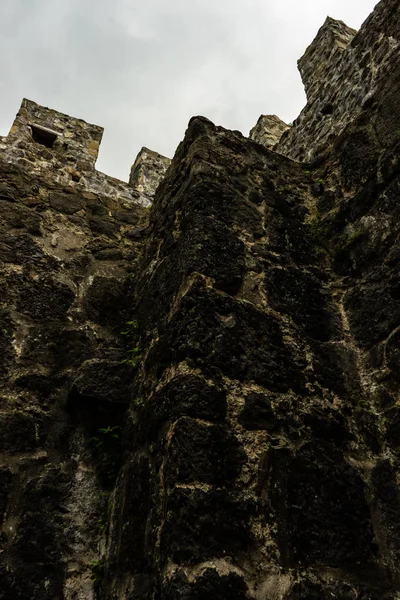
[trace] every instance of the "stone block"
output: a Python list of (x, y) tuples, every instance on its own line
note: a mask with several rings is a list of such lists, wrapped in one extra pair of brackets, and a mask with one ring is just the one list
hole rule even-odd
[(169, 485), (191, 483), (204, 483), (221, 487), (231, 485), (238, 474), (243, 460), (243, 451), (241, 452), (237, 441), (227, 427), (219, 425), (207, 425), (186, 417), (181, 417), (173, 427), (166, 457), (166, 479)]
[(173, 491), (166, 500), (166, 519), (162, 534), (162, 548), (163, 556), (170, 559), (179, 564), (193, 564), (214, 558), (222, 558), (226, 556), (236, 557), (246, 554), (250, 550), (252, 542), (252, 536), (249, 525), (249, 517), (255, 513), (254, 503), (244, 498), (236, 498), (223, 490), (179, 489)]

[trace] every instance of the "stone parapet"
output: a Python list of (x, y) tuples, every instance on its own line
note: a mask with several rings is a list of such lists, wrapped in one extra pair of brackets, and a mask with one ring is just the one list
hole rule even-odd
[(167, 170), (172, 160), (164, 156), (147, 148), (143, 147), (139, 153), (131, 169), (129, 180), (131, 186), (149, 202), (153, 199), (158, 186), (164, 177)]
[(278, 143), (284, 132), (291, 128), (291, 127), (275, 115), (261, 115), (258, 120), (256, 125), (250, 130), (249, 138), (271, 149)]
[[(79, 193), (85, 192), (100, 193), (104, 196), (114, 197), (135, 204), (149, 205), (152, 201), (157, 185), (163, 174), (163, 170), (156, 166), (153, 156), (162, 156), (147, 150), (146, 154), (141, 153), (141, 171), (147, 175), (139, 181), (132, 180), (128, 183), (109, 176), (96, 170), (95, 166), (103, 133), (103, 128), (39, 105), (25, 98), (7, 137), (0, 138), (0, 152), (4, 161), (22, 166), (33, 174), (64, 186), (70, 187)], [(150, 171), (154, 168), (157, 175), (152, 176)], [(161, 157), (166, 164), (169, 159)]]

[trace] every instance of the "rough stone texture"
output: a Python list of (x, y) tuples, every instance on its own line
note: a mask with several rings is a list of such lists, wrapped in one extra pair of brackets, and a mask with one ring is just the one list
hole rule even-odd
[(25, 164), (10, 165), (8, 155), (5, 162), (0, 155), (0, 275), (2, 291), (0, 302), (0, 345), (1, 349), (0, 418), (0, 599), (85, 600), (94, 598), (91, 561), (97, 561), (104, 501), (113, 483), (120, 453), (99, 430), (121, 426), (123, 413), (129, 401), (132, 367), (123, 363), (125, 339), (121, 334), (125, 327), (129, 291), (148, 211), (141, 206), (90, 192), (80, 192), (27, 169)]
[[(77, 192), (23, 166), (0, 161), (0, 251), (3, 296), (0, 307), (1, 380), (0, 487), (0, 597), (9, 600), (205, 600), (209, 598), (244, 600), (398, 600), (400, 596), (400, 462), (399, 353), (400, 167), (400, 56), (392, 53), (389, 68), (383, 67), (373, 101), (354, 113), (327, 151), (311, 164), (301, 164), (200, 117), (193, 118), (149, 210), (111, 197)], [(378, 30), (396, 38), (398, 2), (383, 0), (355, 39), (375, 40)]]
[(328, 17), (314, 41), (299, 62), (299, 67), (306, 90), (308, 103), (294, 123), (292, 128), (284, 134), (274, 149), (278, 152), (297, 160), (309, 162), (324, 151), (345, 128), (352, 121), (366, 108), (374, 104), (376, 95), (391, 76), (393, 65), (398, 60), (400, 37), (399, 29), (400, 15), (400, 6), (398, 0), (385, 0), (379, 4), (357, 33), (340, 21), (336, 21)]
[[(343, 299), (349, 292), (349, 283), (330, 266), (335, 257), (320, 240), (317, 206), (323, 199), (314, 193), (322, 171), (312, 172), (202, 118), (193, 119), (166, 178), (157, 192), (136, 289), (136, 315), (140, 324), (144, 356), (128, 418), (125, 467), (116, 490), (101, 598), (202, 598), (204, 581), (209, 594), (228, 599), (227, 577), (234, 579), (237, 598), (395, 598), (397, 588), (397, 529), (399, 521), (395, 469), (379, 429), (373, 402), (360, 361), (360, 349), (349, 327), (350, 314)], [(218, 402), (204, 406), (209, 390)], [(131, 497), (137, 498), (127, 511), (122, 508)], [(212, 251), (217, 240), (221, 252)]]
[(261, 115), (256, 125), (250, 130), (249, 138), (271, 149), (278, 143), (284, 132), (288, 130), (291, 127), (284, 122), (275, 115)]
[(95, 165), (103, 133), (102, 128), (39, 105), (29, 100), (24, 99), (8, 136), (0, 138), (0, 151), (5, 161), (14, 164), (18, 164), (31, 173), (47, 180), (49, 184), (55, 183), (75, 189), (78, 194), (85, 192), (98, 194), (130, 203), (147, 206), (151, 203), (155, 190), (165, 171), (164, 165), (168, 165), (169, 159), (151, 151), (141, 152), (132, 168), (134, 173), (137, 166), (143, 174), (154, 170), (157, 163), (157, 176), (131, 177), (130, 182), (126, 183), (95, 170)]
[(304, 86), (308, 102), (310, 103), (320, 99), (319, 94), (321, 90), (321, 82), (327, 82), (332, 75), (340, 59), (347, 60), (340, 55), (347, 49), (357, 32), (341, 21), (328, 17), (318, 32), (316, 37), (312, 43), (298, 62), (298, 66)]
[(142, 195), (147, 198), (149, 204), (152, 202), (157, 188), (164, 177), (167, 170), (171, 162), (170, 159), (146, 148), (142, 148), (137, 157), (132, 167), (129, 180), (130, 185)]

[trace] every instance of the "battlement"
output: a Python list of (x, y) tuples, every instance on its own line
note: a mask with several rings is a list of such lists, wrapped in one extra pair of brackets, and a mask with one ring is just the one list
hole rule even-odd
[(255, 125), (250, 132), (249, 138), (271, 149), (278, 143), (284, 132), (288, 130), (291, 127), (275, 115), (261, 115)]
[(35, 159), (41, 156), (46, 161), (64, 163), (81, 171), (89, 171), (93, 169), (98, 156), (99, 148), (103, 134), (103, 128), (40, 105), (28, 99), (23, 99), (20, 109), (17, 114), (6, 141), (20, 150), (25, 154), (27, 159)]
[[(96, 170), (95, 166), (103, 134), (103, 128), (38, 104), (28, 99), (23, 99), (22, 103), (7, 137), (0, 138), (0, 150), (6, 162), (18, 164), (34, 174), (48, 181), (53, 181), (80, 191), (92, 192), (148, 206), (152, 201), (155, 191), (170, 162), (168, 158), (143, 148), (132, 166), (133, 173), (139, 159), (141, 171), (151, 172), (151, 176), (143, 177), (140, 184), (131, 178), (129, 182), (124, 182)], [(153, 170), (153, 155), (157, 156), (158, 169)], [(151, 164), (146, 164), (147, 157)]]

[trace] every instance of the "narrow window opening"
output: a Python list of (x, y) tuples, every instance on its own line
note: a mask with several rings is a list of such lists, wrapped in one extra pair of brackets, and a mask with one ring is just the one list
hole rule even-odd
[(35, 142), (40, 144), (48, 148), (53, 148), (55, 142), (57, 138), (57, 134), (49, 130), (39, 127), (35, 125), (31, 125), (32, 137)]

